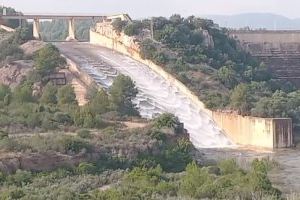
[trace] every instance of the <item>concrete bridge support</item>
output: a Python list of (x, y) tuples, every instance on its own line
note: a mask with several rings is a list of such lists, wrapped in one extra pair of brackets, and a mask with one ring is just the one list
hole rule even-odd
[(67, 36), (66, 41), (72, 41), (76, 40), (75, 33), (75, 22), (74, 18), (72, 18), (68, 20), (68, 38)]
[(33, 21), (33, 35), (34, 39), (39, 40), (41, 39), (40, 34), (40, 25), (38, 17), (37, 19), (36, 17)]

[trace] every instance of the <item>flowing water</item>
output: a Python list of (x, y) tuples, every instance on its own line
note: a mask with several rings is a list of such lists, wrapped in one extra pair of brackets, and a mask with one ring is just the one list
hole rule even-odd
[(166, 112), (175, 114), (181, 122), (183, 122), (190, 135), (190, 139), (196, 147), (203, 147), (207, 148), (218, 147), (228, 147), (233, 145), (231, 142), (218, 127), (206, 112), (200, 109), (181, 92), (158, 74), (154, 72), (145, 65), (140, 63), (129, 57), (112, 51), (112, 50), (84, 43), (65, 43), (61, 44), (57, 44), (63, 54), (67, 56), (74, 61), (100, 85), (107, 90), (111, 86), (115, 77), (120, 73), (131, 77), (131, 78), (135, 83), (138, 90), (138, 94), (134, 100), (135, 103), (142, 117), (150, 119), (158, 115)]
[(280, 167), (271, 172), (270, 177), (273, 183), (286, 193), (293, 192), (297, 192), (300, 188), (300, 150), (283, 150), (274, 152), (266, 151), (255, 151), (239, 149), (235, 148), (231, 141), (229, 140), (205, 112), (200, 109), (175, 87), (159, 75), (151, 70), (146, 66), (128, 57), (105, 48), (84, 43), (56, 43), (61, 52), (75, 62), (101, 86), (107, 90), (112, 84), (115, 77), (120, 73), (130, 76), (135, 83), (139, 92), (134, 101), (138, 108), (142, 117), (150, 119), (162, 113), (168, 112), (176, 115), (184, 124), (190, 135), (191, 140), (196, 147), (201, 148), (207, 158), (218, 160), (233, 158), (237, 159), (241, 165), (249, 166), (249, 164), (254, 158), (267, 157), (278, 162)]

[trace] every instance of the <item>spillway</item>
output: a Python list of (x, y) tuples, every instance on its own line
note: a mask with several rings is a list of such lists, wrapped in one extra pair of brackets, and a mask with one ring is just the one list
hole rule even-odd
[(86, 43), (57, 43), (56, 45), (62, 53), (76, 63), (100, 85), (107, 90), (111, 86), (115, 77), (120, 73), (129, 76), (135, 83), (138, 90), (138, 94), (134, 100), (135, 103), (142, 117), (149, 119), (166, 112), (175, 114), (184, 125), (190, 135), (191, 142), (198, 148), (216, 148), (231, 147), (233, 144), (209, 116), (204, 111), (199, 108), (175, 86), (171, 85), (168, 81), (145, 65), (140, 63), (129, 57), (103, 47), (96, 46)]

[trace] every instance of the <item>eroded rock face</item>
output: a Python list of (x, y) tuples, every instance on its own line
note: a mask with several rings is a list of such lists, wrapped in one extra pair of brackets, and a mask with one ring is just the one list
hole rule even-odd
[(7, 154), (4, 156), (0, 157), (0, 171), (7, 173), (13, 173), (19, 169), (29, 171), (49, 171), (57, 168), (68, 167), (72, 167), (77, 166), (80, 162), (94, 161), (100, 158), (100, 154), (84, 154), (84, 153), (76, 155), (70, 155), (62, 154), (55, 152), (47, 152), (45, 153), (15, 153)]
[(45, 46), (46, 44), (45, 42), (36, 40), (33, 40), (29, 41), (20, 46), (20, 47), (23, 51), (26, 56), (33, 56), (34, 53)]
[(18, 60), (20, 61), (15, 61), (0, 68), (0, 83), (10, 86), (11, 88), (15, 88), (18, 85), (25, 79), (29, 72), (31, 72), (33, 69), (33, 61), (29, 60)]
[(210, 47), (212, 48), (214, 47), (214, 43), (213, 38), (209, 33), (207, 30), (202, 30), (202, 34), (204, 39), (203, 42), (206, 47)]

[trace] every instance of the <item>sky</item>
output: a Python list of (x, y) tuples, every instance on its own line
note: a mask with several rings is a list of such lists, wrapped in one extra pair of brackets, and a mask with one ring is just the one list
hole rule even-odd
[(279, 14), (291, 18), (300, 18), (300, 0), (0, 0), (0, 5), (11, 6), (24, 13), (36, 13), (41, 14), (52, 13), (63, 14), (61, 13), (104, 14), (112, 14), (127, 13), (134, 18), (140, 18), (154, 16), (169, 16), (176, 13), (186, 16), (190, 15), (201, 16), (218, 14), (219, 15), (228, 15), (255, 12), (261, 12)]

